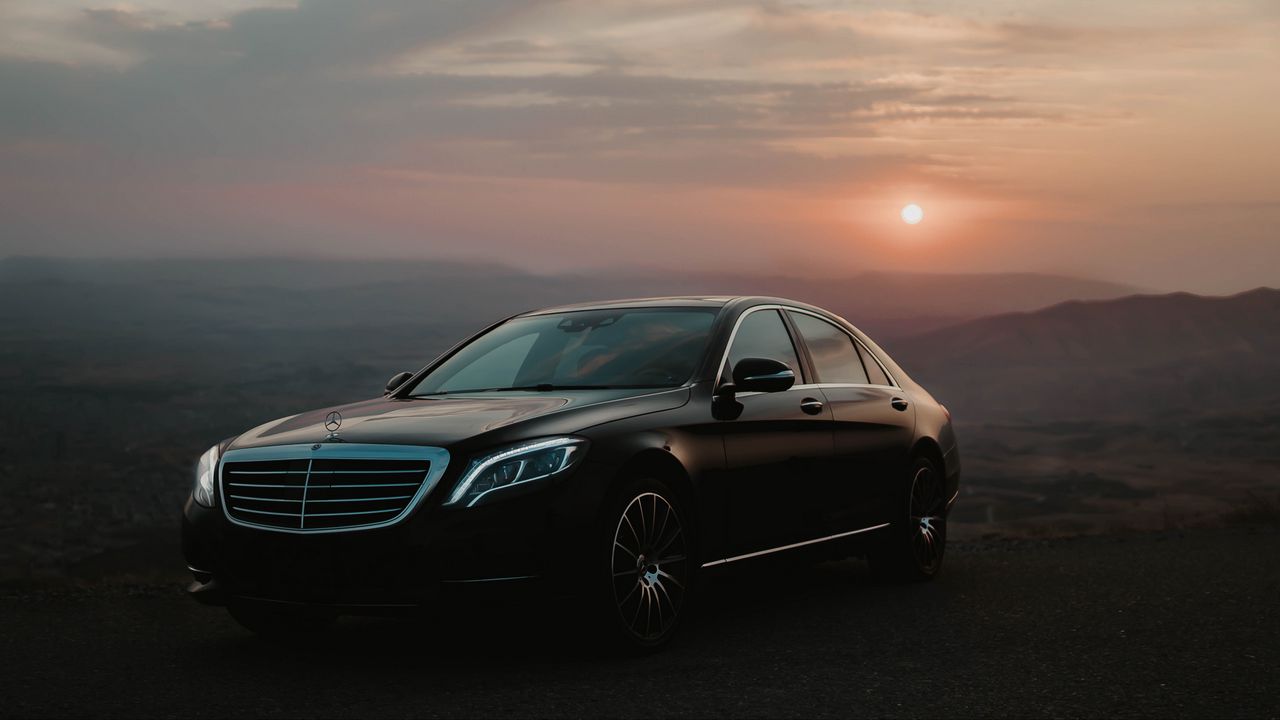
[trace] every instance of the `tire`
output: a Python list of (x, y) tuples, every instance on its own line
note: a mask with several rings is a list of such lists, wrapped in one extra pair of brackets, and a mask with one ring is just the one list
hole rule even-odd
[(666, 646), (674, 636), (689, 608), (697, 566), (691, 514), (685, 501), (665, 483), (653, 478), (642, 478), (627, 483), (606, 503), (600, 536), (606, 581), (601, 592), (596, 593), (600, 620), (612, 648), (634, 653), (653, 652)]
[(227, 608), (232, 618), (243, 627), (258, 636), (266, 639), (279, 640), (285, 639), (292, 640), (322, 637), (336, 621), (336, 613), (312, 608), (287, 606), (274, 606), (270, 604), (237, 602), (229, 604)]
[(943, 476), (932, 461), (924, 457), (915, 457), (912, 462), (906, 478), (905, 492), (900, 495), (897, 504), (900, 509), (881, 540), (868, 555), (868, 563), (873, 575), (879, 579), (896, 582), (919, 582), (933, 579), (941, 571), (947, 537), (945, 482)]

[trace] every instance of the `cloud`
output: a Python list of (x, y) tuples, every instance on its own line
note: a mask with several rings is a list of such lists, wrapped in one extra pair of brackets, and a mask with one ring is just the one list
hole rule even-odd
[(336, 69), (367, 67), (501, 23), (544, 3), (539, 0), (487, 0), (483, 3), (458, 0), (425, 3), (412, 0), (378, 0), (374, 2), (351, 3), (338, 0), (314, 0), (291, 7), (262, 7), (241, 11), (225, 19), (171, 24), (149, 18), (145, 14), (116, 9), (83, 11), (81, 32), (102, 44), (139, 54), (143, 59), (158, 62), (175, 60), (234, 68), (240, 72), (311, 75)]
[[(80, 0), (0, 4), (0, 183), (7, 220), (0, 249), (39, 250), (55, 235), (70, 249), (81, 232), (115, 247), (145, 247), (144, 234), (174, 242), (232, 236), (290, 243), (335, 235), (340, 211), (376, 227), (384, 217), (407, 237), (447, 225), (460, 249), (498, 252), (505, 233), (544, 235), (586, 212), (597, 231), (614, 219), (638, 239), (654, 234), (625, 199), (671, 195), (682, 220), (721, 224), (701, 225), (707, 237), (740, 237), (750, 226), (823, 235), (829, 246), (843, 247), (845, 232), (860, 239), (855, 257), (877, 250), (870, 238), (891, 230), (855, 217), (869, 207), (925, 198), (971, 208), (1016, 208), (1022, 222), (1034, 207), (1045, 223), (1065, 210), (1146, 201), (1153, 190), (1132, 180), (1150, 166), (1173, 201), (1211, 201), (1232, 194), (1268, 201), (1275, 170), (1258, 159), (1272, 140), (1276, 102), (1255, 92), (1276, 59), (1274, 5), (1241, 0), (1204, 7), (1190, 0), (1104, 4), (973, 2), (962, 10), (943, 0), (884, 5), (843, 1), (407, 0), (313, 0), (277, 5), (271, 0), (216, 0), (216, 4), (150, 0), (145, 7), (79, 8)], [(463, 218), (463, 208), (484, 207), (497, 187), (512, 207), (513, 188), (555, 208), (525, 206), (526, 216)], [(1211, 192), (1177, 167), (1217, 168)], [(1221, 168), (1223, 157), (1240, 158), (1248, 173)], [(979, 218), (965, 232), (980, 234)]]
[[(928, 70), (903, 83), (881, 77), (832, 79), (785, 71), (785, 58), (843, 58), (900, 52), (904, 37), (942, 33), (960, 41), (973, 23), (905, 14), (840, 12), (789, 5), (556, 3), (537, 0), (427, 3), (403, 0), (355, 3), (328, 1), (242, 10), (221, 18), (173, 20), (163, 13), (107, 9), (85, 9), (67, 23), (75, 41), (131, 59), (124, 66), (0, 57), (0, 87), (11, 100), (0, 111), (0, 142), (82, 143), (142, 164), (181, 166), (207, 161), (240, 163), (244, 175), (273, 174), (281, 164), (399, 164), (434, 172), (479, 172), (597, 180), (754, 184), (769, 175), (777, 182), (810, 184), (878, 176), (927, 174), (934, 162), (922, 152), (885, 153), (833, 162), (800, 150), (806, 138), (877, 137), (897, 122), (1001, 120), (1049, 121), (1063, 113), (1023, 101), (1010, 92), (990, 93)], [(658, 32), (689, 34), (679, 52), (695, 47), (712, 61), (707, 65), (654, 61), (653, 36)], [(743, 172), (763, 166), (775, 172)]]
[[(0, 111), (0, 129), (6, 142), (78, 143), (103, 148), (134, 163), (181, 165), (209, 160), (241, 162), (245, 175), (274, 172), (273, 164), (398, 163), (436, 172), (512, 174), (598, 180), (753, 184), (763, 182), (820, 183), (891, 171), (895, 159), (881, 155), (860, 168), (848, 157), (836, 163), (779, 150), (777, 141), (810, 134), (856, 137), (874, 134), (872, 110), (882, 103), (927, 102), (929, 113), (963, 112), (978, 96), (929, 95), (931, 88), (866, 82), (804, 82), (766, 78), (743, 80), (638, 73), (615, 53), (523, 40), (477, 40), (484, 32), (499, 29), (545, 5), (527, 1), (502, 3), (304, 3), (296, 8), (253, 9), (219, 20), (168, 23), (143, 14), (118, 10), (85, 10), (76, 26), (79, 38), (136, 58), (125, 67), (58, 64), (40, 60), (0, 59), (0, 87), (11, 100)], [(589, 73), (525, 75), (469, 74), (465, 65), (456, 72), (407, 72), (395, 69), (398, 59), (446, 45), (487, 60), (556, 57), (600, 64)], [(923, 160), (902, 156), (898, 168)]]

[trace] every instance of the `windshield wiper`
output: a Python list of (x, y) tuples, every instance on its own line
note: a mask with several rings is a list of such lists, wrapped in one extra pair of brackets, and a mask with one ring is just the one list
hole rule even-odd
[(676, 386), (647, 384), (637, 385), (560, 385), (549, 383), (540, 383), (531, 385), (489, 388), (477, 388), (461, 390), (439, 391), (427, 393), (414, 394), (413, 397), (419, 397), (488, 392), (527, 391), (546, 392), (566, 390), (637, 389), (671, 387)]
[(489, 388), (476, 391), (489, 392), (512, 391), (534, 391), (545, 392), (561, 390), (581, 390), (604, 389), (618, 389), (630, 386), (608, 385), (560, 385), (549, 383), (541, 383), (530, 385), (495, 388)]

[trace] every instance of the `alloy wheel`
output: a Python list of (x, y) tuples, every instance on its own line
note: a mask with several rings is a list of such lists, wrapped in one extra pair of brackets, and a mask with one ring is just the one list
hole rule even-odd
[(654, 492), (644, 492), (633, 498), (621, 514), (613, 538), (612, 561), (612, 581), (615, 604), (624, 626), (638, 641), (655, 644), (668, 633), (676, 622), (687, 592), (689, 573), (689, 563), (685, 532), (675, 507), (664, 497)]
[(911, 538), (912, 550), (920, 571), (928, 575), (936, 572), (941, 563), (946, 535), (946, 527), (944, 490), (939, 475), (928, 466), (918, 467), (913, 479), (910, 501)]

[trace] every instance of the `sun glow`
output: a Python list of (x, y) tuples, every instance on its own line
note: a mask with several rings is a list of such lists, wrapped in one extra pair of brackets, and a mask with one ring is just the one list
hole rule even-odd
[(908, 204), (902, 208), (900, 214), (903, 221), (910, 225), (918, 224), (924, 218), (924, 211), (918, 204)]

